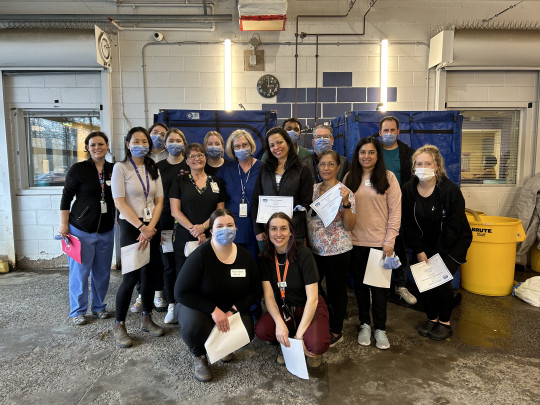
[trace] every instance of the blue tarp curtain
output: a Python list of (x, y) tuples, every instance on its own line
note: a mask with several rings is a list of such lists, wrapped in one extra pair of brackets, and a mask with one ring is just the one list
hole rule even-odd
[(461, 170), (461, 136), (463, 116), (457, 111), (403, 111), (389, 112), (353, 111), (335, 118), (332, 122), (335, 140), (334, 149), (340, 154), (352, 161), (354, 150), (358, 141), (364, 137), (378, 134), (379, 128), (379, 122), (384, 116), (391, 115), (397, 117), (400, 123), (400, 132), (399, 139), (415, 149), (427, 144), (433, 144), (439, 148), (443, 157), (448, 177), (456, 184), (460, 186)]

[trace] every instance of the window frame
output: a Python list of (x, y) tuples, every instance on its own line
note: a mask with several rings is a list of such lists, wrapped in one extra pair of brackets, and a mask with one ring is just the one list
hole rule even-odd
[(22, 106), (12, 110), (13, 126), (16, 150), (15, 150), (17, 166), (17, 190), (19, 195), (32, 194), (50, 194), (52, 195), (61, 194), (64, 186), (30, 186), (29, 177), (30, 166), (29, 162), (30, 154), (30, 147), (28, 143), (26, 123), (26, 118), (28, 115), (33, 116), (38, 116), (42, 115), (51, 117), (74, 116), (80, 115), (87, 116), (92, 114), (99, 117), (101, 129), (103, 126), (103, 111), (99, 108), (60, 108), (56, 109), (50, 108), (27, 108)]

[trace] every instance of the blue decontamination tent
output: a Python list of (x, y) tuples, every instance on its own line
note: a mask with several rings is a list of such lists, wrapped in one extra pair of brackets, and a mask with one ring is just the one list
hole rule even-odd
[(391, 115), (397, 117), (400, 123), (400, 134), (399, 139), (415, 149), (427, 144), (433, 144), (439, 148), (443, 156), (448, 177), (455, 183), (460, 185), (461, 171), (461, 136), (463, 116), (457, 111), (398, 111), (392, 112), (352, 111), (335, 118), (332, 122), (335, 141), (334, 148), (338, 153), (347, 157), (351, 162), (357, 142), (362, 138), (378, 134), (379, 128), (379, 122), (384, 116)]

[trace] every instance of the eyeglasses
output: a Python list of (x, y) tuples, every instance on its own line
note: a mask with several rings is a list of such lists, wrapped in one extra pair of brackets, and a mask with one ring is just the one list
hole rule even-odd
[(246, 142), (247, 143), (237, 144), (233, 145), (234, 150), (238, 150), (245, 149), (251, 146), (250, 145), (250, 144)]
[(205, 155), (201, 153), (202, 154), (190, 155), (189, 154), (188, 158), (193, 160), (194, 159), (201, 159), (205, 157)]
[(151, 135), (158, 135), (164, 137), (166, 134), (166, 132), (162, 132), (155, 130), (154, 129), (151, 133)]
[(327, 168), (332, 168), (336, 167), (336, 163), (335, 162), (331, 162), (325, 163), (327, 162), (322, 162), (317, 164), (317, 166), (320, 168), (329, 167)]
[(329, 135), (314, 135), (313, 138), (314, 139), (326, 138), (327, 139), (331, 139), (333, 138)]

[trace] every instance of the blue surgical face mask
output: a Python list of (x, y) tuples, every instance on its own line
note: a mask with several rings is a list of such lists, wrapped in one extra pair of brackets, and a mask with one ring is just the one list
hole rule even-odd
[(396, 141), (397, 139), (397, 135), (395, 134), (381, 134), (382, 142), (385, 146), (389, 146), (393, 145)]
[(220, 157), (223, 152), (223, 148), (219, 146), (210, 146), (206, 148), (206, 152), (209, 158), (216, 158)]
[(240, 161), (244, 161), (248, 160), (251, 155), (251, 149), (249, 148), (243, 148), (245, 149), (235, 150), (234, 151), (235, 155), (238, 160)]
[(217, 229), (213, 231), (213, 236), (216, 242), (221, 245), (230, 245), (234, 240), (236, 236), (236, 228), (234, 227), (223, 227)]
[(297, 143), (300, 137), (300, 134), (296, 132), (291, 130), (292, 131), (287, 131), (287, 132), (291, 139), (293, 143)]
[(179, 156), (182, 152), (184, 150), (184, 146), (183, 144), (175, 143), (170, 143), (166, 145), (166, 148), (169, 154), (173, 156)]
[(149, 147), (145, 145), (132, 145), (130, 149), (132, 155), (137, 158), (142, 158), (146, 156), (149, 152)]
[(330, 139), (325, 137), (322, 137), (314, 139), (314, 147), (315, 151), (319, 153), (325, 150), (330, 149)]
[(157, 135), (151, 135), (151, 139), (153, 144), (153, 148), (156, 149), (161, 149), (164, 147), (165, 143), (164, 139), (161, 136)]

